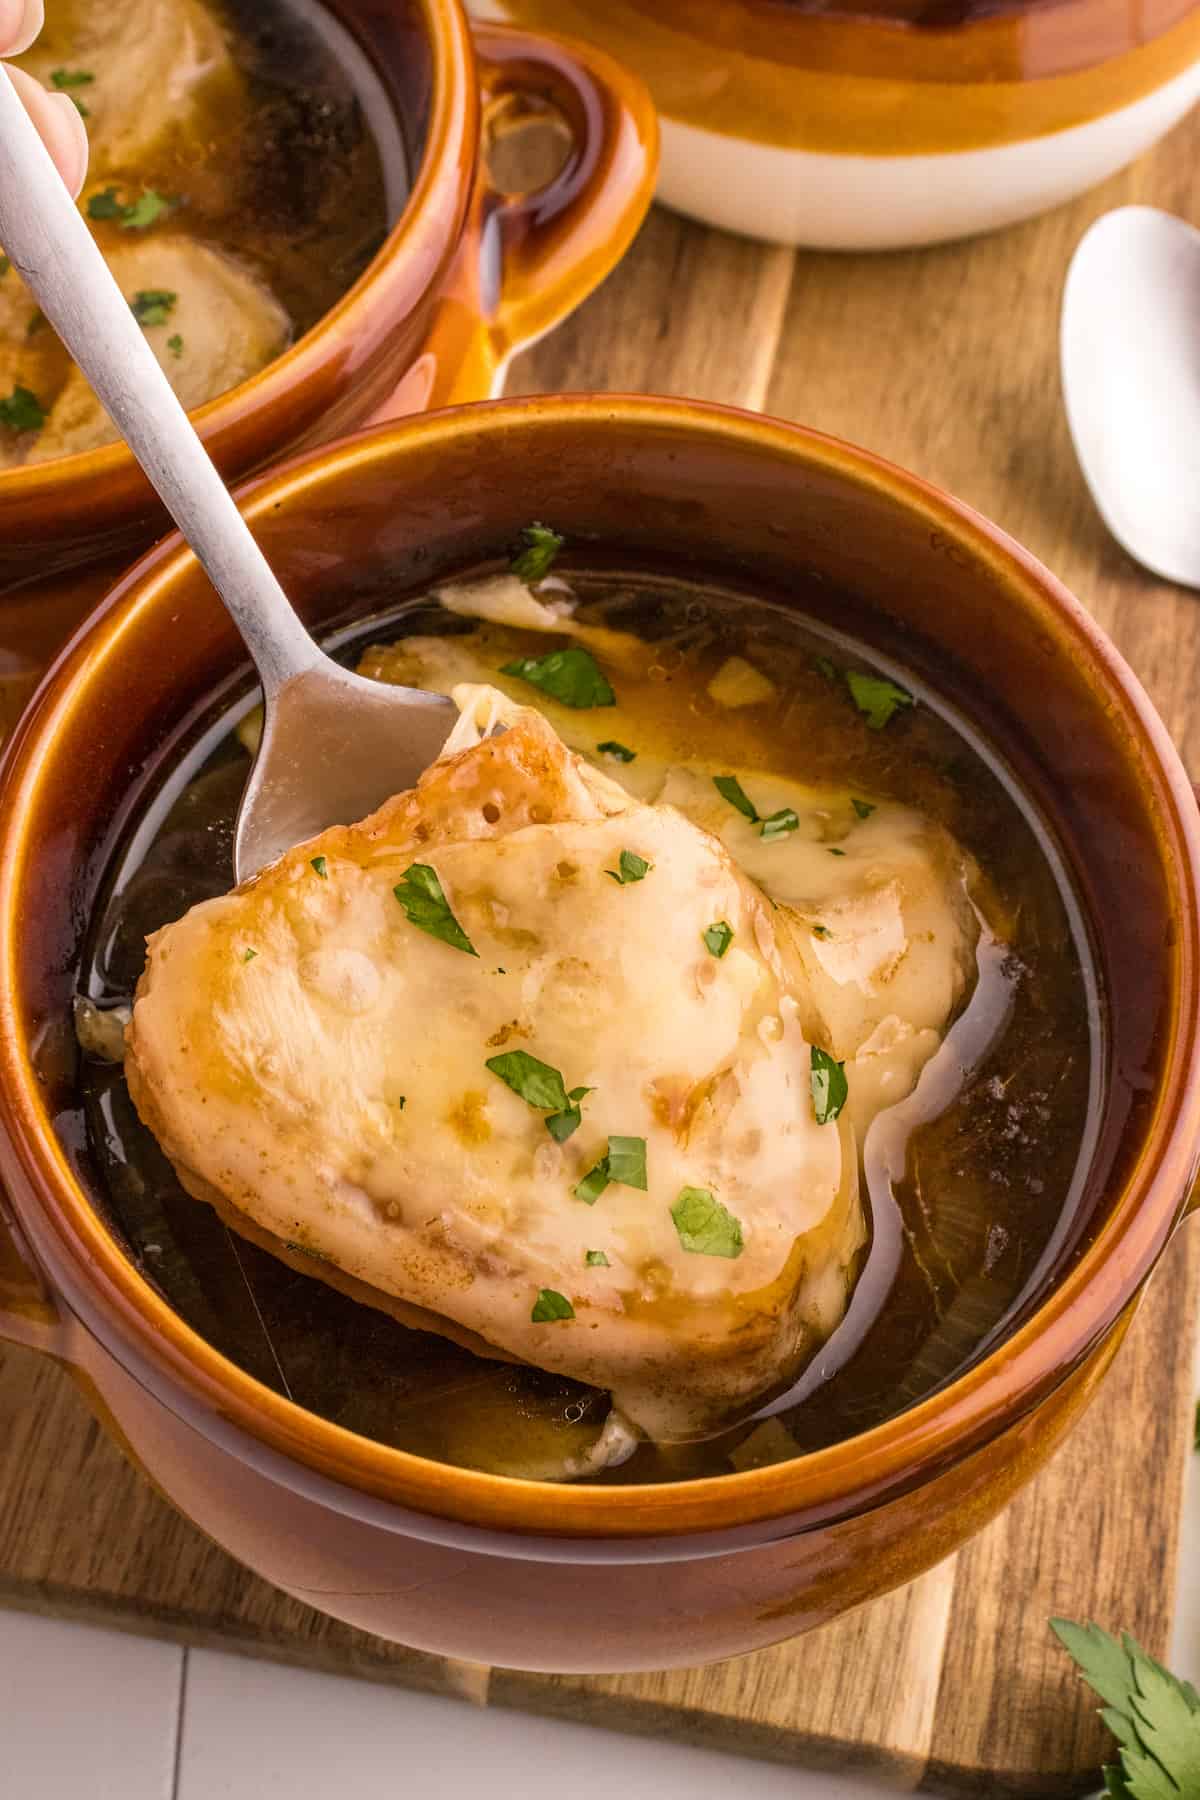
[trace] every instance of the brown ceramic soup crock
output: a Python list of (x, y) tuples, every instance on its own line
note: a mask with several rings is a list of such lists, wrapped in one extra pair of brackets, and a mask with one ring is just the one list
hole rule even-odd
[[(468, 26), (459, 0), (322, 0), (370, 59), (403, 142), (410, 174), (408, 195), (382, 248), (337, 306), (261, 373), (198, 409), (192, 418), (216, 466), (232, 482), (287, 454), (376, 420), (493, 395), (511, 355), (558, 323), (605, 277), (627, 248), (649, 205), (657, 158), (657, 124), (645, 87), (598, 49), (506, 27)], [(167, 528), (167, 517), (127, 446), (117, 445), (0, 473), (0, 679), (40, 665), (129, 562)], [(487, 148), (518, 112), (541, 108), (560, 118), (570, 141), (565, 163), (548, 185), (528, 194), (503, 194), (487, 170)]]
[(80, 1131), (71, 1009), (84, 931), (135, 794), (164, 745), (246, 661), (233, 628), (190, 554), (172, 539), (130, 572), (57, 661), (9, 745), (0, 778), (0, 1152), (7, 1233), (0, 1231), (0, 1334), (61, 1359), (120, 1442), (179, 1509), (242, 1562), (298, 1598), (353, 1624), (433, 1653), (536, 1670), (597, 1671), (693, 1664), (777, 1642), (915, 1576), (980, 1528), (1046, 1461), (1093, 1395), (1123, 1337), (1146, 1281), (1185, 1210), (1200, 1151), (1197, 1066), (1200, 815), (1176, 753), (1138, 682), (1078, 603), (1029, 555), (966, 507), (864, 452), (795, 427), (725, 409), (646, 398), (543, 398), (417, 417), (306, 456), (245, 491), (244, 509), (289, 592), (314, 630), (343, 625), (503, 552), (534, 510), (568, 534), (576, 555), (711, 577), (783, 601), (802, 587), (808, 613), (894, 657), (972, 719), (1052, 825), (1084, 910), (1106, 999), (1102, 1109), (1086, 1174), (1087, 1227), (1023, 1305), (1003, 1339), (940, 1391), (855, 1438), (772, 1467), (667, 1485), (563, 1486), (499, 1477), (423, 1459), (357, 1436), (260, 1385), (186, 1326), (118, 1242)]

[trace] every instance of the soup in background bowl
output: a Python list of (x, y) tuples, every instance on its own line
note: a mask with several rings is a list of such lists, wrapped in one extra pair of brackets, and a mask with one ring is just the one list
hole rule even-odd
[[(258, 534), (307, 621), (377, 676), (497, 688), (510, 733), (460, 748), (459, 774), (532, 730), (552, 760), (643, 835), (596, 871), (592, 912), (631, 946), (656, 933), (647, 983), (685, 956), (687, 977), (715, 995), (798, 917), (809, 980), (841, 978), (864, 892), (946, 897), (908, 946), (928, 959), (908, 1007), (930, 1004), (949, 945), (958, 972), (920, 1028), (932, 1034), (904, 1093), (921, 1104), (887, 1146), (888, 1092), (871, 1090), (872, 1020), (801, 1016), (801, 1029), (848, 1081), (774, 1106), (782, 1137), (799, 1113), (822, 1168), (859, 1107), (876, 1108), (857, 1171), (865, 1232), (842, 1213), (818, 1341), (740, 1386), (733, 1415), (713, 1419), (709, 1369), (689, 1368), (678, 1268), (735, 1289), (739, 1259), (784, 1208), (769, 1182), (709, 1189), (703, 1220), (658, 1179), (672, 1095), (615, 1146), (604, 1087), (620, 1080), (619, 1039), (600, 1077), (568, 1037), (497, 1042), (474, 1110), (436, 1096), (418, 1071), (390, 1100), (433, 1184), (442, 1132), (470, 1138), (484, 1113), (584, 1188), (557, 1215), (607, 1259), (537, 1283), (516, 1269), (528, 1340), (496, 1331), (507, 1364), (398, 1317), (378, 1265), (373, 1294), (311, 1213), (285, 1235), (241, 1208), (171, 1102), (134, 1014), (142, 1112), (170, 1156), (139, 1123), (119, 1069), (78, 1055), (72, 1003), (126, 1001), (143, 963), (142, 932), (229, 888), (229, 810), (245, 766), (250, 688), (237, 636), (187, 553), (168, 544), (134, 570), (50, 675), (6, 755), (0, 893), (5, 1005), (0, 1107), (11, 1232), (4, 1329), (72, 1363), (161, 1488), (230, 1551), (301, 1599), (415, 1647), (514, 1667), (595, 1670), (695, 1663), (776, 1642), (917, 1574), (984, 1523), (1044, 1462), (1096, 1388), (1185, 1202), (1200, 1143), (1194, 1076), (1197, 810), (1183, 771), (1144, 694), (1090, 620), (1039, 566), (969, 511), (860, 451), (775, 422), (692, 404), (610, 398), (539, 400), (407, 422), (292, 465), (246, 497)], [(482, 987), (509, 979), (492, 937), (507, 930), (517, 974), (534, 951), (505, 897), (458, 886), (437, 835), (428, 854), (463, 944), (419, 942), (409, 859), (383, 896), (400, 958), (441, 956), (441, 997), (415, 1008), (414, 1043), (446, 1041)], [(575, 1327), (594, 1318), (589, 1280), (630, 1293), (629, 1244), (656, 1230), (683, 1355), (668, 1410), (565, 1349)], [(387, 829), (371, 851), (345, 832), (245, 891), (218, 977), (227, 1018), (286, 976), (272, 910), (284, 888), (329, 931), (361, 866), (391, 854)], [(699, 842), (723, 845), (744, 871), (712, 938), (678, 950), (668, 873)], [(520, 616), (493, 604), (532, 512), (564, 534), (567, 546)], [(505, 1056), (554, 1047), (577, 1118), (551, 1132)], [(610, 1423), (612, 1392), (639, 1433), (627, 1456), (582, 1466)], [(607, 684), (564, 701), (545, 681), (584, 649)], [(732, 1185), (763, 1148), (745, 1136), (724, 1176)], [(465, 1304), (433, 1293), (434, 1310), (477, 1329)], [(567, 888), (588, 873), (557, 858), (552, 874)], [(587, 1186), (607, 1136), (605, 1184)], [(651, 1018), (628, 1060), (657, 1042)]]
[(912, 0), (811, 4), (806, 0), (664, 0), (470, 0), (476, 16), (577, 33), (619, 56), (647, 80), (663, 117), (661, 199), (703, 222), (770, 240), (828, 249), (885, 249), (939, 242), (1001, 227), (1060, 204), (1114, 173), (1162, 137), (1200, 98), (1200, 17), (1187, 0), (1157, 0), (1131, 9), (1120, 0), (957, 0), (933, 6)]
[[(648, 206), (658, 139), (652, 105), (638, 81), (589, 48), (491, 27), (469, 32), (457, 0), (407, 0), (382, 8), (357, 0), (151, 0), (142, 32), (130, 31), (124, 4), (98, 22), (74, 0), (57, 0), (40, 44), (21, 60), (83, 108), (93, 139), (92, 166), (80, 205), (220, 472), (234, 481), (278, 455), (376, 419), (492, 394), (512, 353), (562, 319), (620, 259)], [(156, 496), (32, 303), (14, 267), (0, 275), (0, 640), (13, 697), (125, 563), (167, 526)], [(561, 120), (569, 147), (561, 170), (535, 193), (508, 195), (494, 184), (486, 163), (494, 133), (519, 109), (549, 109)]]

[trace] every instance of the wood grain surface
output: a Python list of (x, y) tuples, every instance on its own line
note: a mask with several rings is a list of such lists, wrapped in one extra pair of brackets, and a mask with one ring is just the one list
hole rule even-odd
[[(1200, 1290), (1200, 1229), (1194, 1226), (1172, 1246), (1098, 1403), (1038, 1481), (978, 1539), (915, 1584), (803, 1640), (711, 1669), (606, 1678), (547, 1678), (444, 1662), (356, 1633), (298, 1605), (247, 1574), (169, 1510), (104, 1437), (63, 1372), (22, 1352), (0, 1350), (0, 1601), (322, 1668), (799, 1763), (868, 1770), (902, 1787), (953, 1793), (1030, 1795), (1085, 1792), (1105, 1748), (1091, 1700), (1045, 1628), (1055, 1612), (1131, 1629), (1160, 1656), (1169, 1642), (1182, 1473), (1190, 1444), (1192, 1340)], [(1104, 533), (1075, 466), (1059, 398), (1056, 319), (1066, 263), (1085, 226), (1107, 208), (1136, 200), (1200, 218), (1200, 114), (1140, 164), (1079, 203), (992, 239), (876, 258), (799, 254), (757, 246), (655, 212), (625, 265), (573, 320), (514, 367), (508, 391), (631, 389), (687, 394), (765, 409), (856, 440), (945, 486), (1001, 523), (1061, 575), (1115, 638), (1159, 705), (1194, 773), (1200, 772), (1200, 598), (1142, 574)]]

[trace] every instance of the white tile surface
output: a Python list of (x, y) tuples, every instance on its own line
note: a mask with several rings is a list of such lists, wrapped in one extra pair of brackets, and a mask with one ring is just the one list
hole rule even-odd
[(415, 1695), (343, 1679), (286, 1670), (213, 1653), (192, 1652), (189, 1661), (180, 1761), (179, 1800), (338, 1800), (351, 1793), (359, 1800), (516, 1800), (551, 1791), (579, 1800), (638, 1800), (728, 1800), (732, 1791), (744, 1800), (864, 1800), (881, 1790), (837, 1777), (800, 1775), (793, 1769), (596, 1729), (472, 1707), (462, 1701)]
[(13, 1800), (173, 1800), (183, 1653), (176, 1646), (15, 1613), (0, 1612), (0, 1794)]

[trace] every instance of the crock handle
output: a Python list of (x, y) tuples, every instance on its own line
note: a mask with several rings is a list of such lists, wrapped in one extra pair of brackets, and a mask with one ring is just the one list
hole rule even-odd
[(62, 1324), (46, 1283), (9, 1212), (6, 1199), (0, 1190), (0, 1338), (32, 1349), (54, 1353), (62, 1352)]
[(506, 28), (480, 26), (474, 32), (482, 99), (485, 137), (513, 101), (531, 100), (549, 105), (561, 116), (572, 143), (563, 167), (547, 185), (528, 193), (506, 196), (486, 187), (487, 222), (499, 235), (500, 262), (499, 292), (490, 321), (502, 355), (509, 355), (556, 325), (593, 291), (622, 258), (641, 225), (651, 201), (658, 160), (658, 123), (652, 100), (640, 79), (600, 50), (580, 42)]
[(525, 194), (505, 195), (495, 187), (483, 155), (467, 228), (423, 353), (390, 398), (366, 422), (374, 425), (418, 411), (488, 399), (499, 392), (509, 357), (559, 323), (599, 285), (621, 259), (639, 229), (651, 201), (658, 162), (658, 123), (652, 100), (641, 80), (600, 50), (573, 40), (501, 26), (472, 25), (483, 113), (483, 140), (523, 100), (549, 104), (561, 117), (572, 141), (564, 166), (550, 182)]

